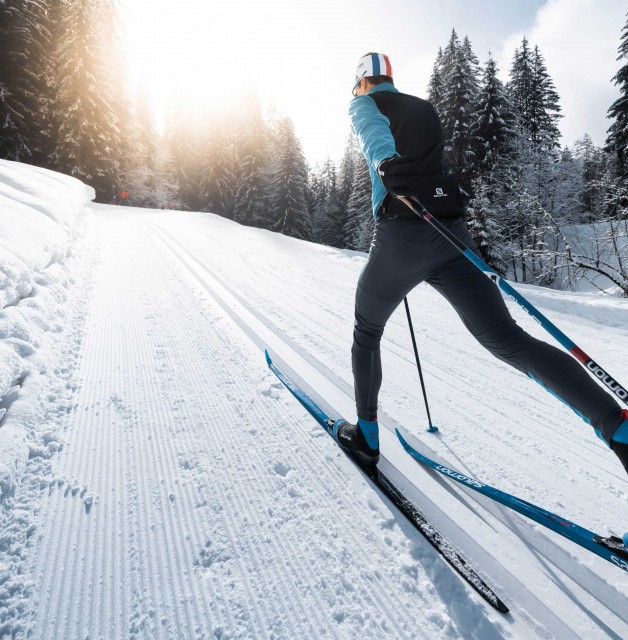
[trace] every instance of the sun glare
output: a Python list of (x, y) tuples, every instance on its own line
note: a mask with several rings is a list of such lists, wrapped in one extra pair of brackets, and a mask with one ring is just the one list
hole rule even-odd
[(347, 135), (346, 107), (350, 89), (344, 87), (325, 96), (313, 89), (313, 80), (326, 74), (341, 76), (350, 86), (354, 53), (339, 63), (343, 50), (347, 49), (345, 28), (350, 19), (341, 3), (329, 3), (323, 24), (318, 7), (296, 0), (274, 0), (270, 4), (251, 0), (230, 0), (218, 2), (214, 0), (125, 0), (128, 61), (134, 88), (144, 87), (152, 99), (157, 119), (161, 121), (172, 103), (191, 101), (204, 108), (223, 111), (231, 109), (254, 91), (264, 106), (273, 105), (280, 112), (292, 118), (307, 155), (319, 161), (329, 155), (338, 157)]
[[(238, 19), (229, 3), (221, 3), (220, 9), (212, 2), (195, 2), (180, 0), (175, 5), (159, 0), (129, 0), (127, 29), (128, 37), (129, 63), (136, 80), (144, 84), (153, 98), (157, 111), (164, 111), (169, 103), (180, 99), (191, 100), (208, 105), (232, 100), (246, 85), (247, 61), (250, 69), (254, 44), (249, 19)], [(246, 10), (254, 10), (255, 2), (249, 2)]]

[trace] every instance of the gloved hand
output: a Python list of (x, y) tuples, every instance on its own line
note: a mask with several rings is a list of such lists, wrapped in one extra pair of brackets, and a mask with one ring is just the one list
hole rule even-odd
[(383, 160), (378, 166), (377, 171), (380, 178), (387, 191), (396, 196), (408, 196), (413, 194), (413, 187), (419, 174), (419, 166), (420, 162), (417, 156), (396, 156)]

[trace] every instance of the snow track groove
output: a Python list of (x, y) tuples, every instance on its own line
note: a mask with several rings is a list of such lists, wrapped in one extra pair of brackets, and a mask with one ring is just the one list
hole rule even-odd
[[(159, 235), (166, 245), (178, 258), (184, 266), (231, 318), (240, 329), (260, 348), (270, 345), (284, 354), (286, 353), (285, 347), (299, 355), (301, 360), (313, 366), (327, 378), (332, 380), (347, 393), (347, 386), (339, 378), (292, 340), (280, 329), (253, 308), (228, 286), (202, 265), (193, 254), (156, 225), (143, 219), (146, 228), (151, 228)], [(545, 619), (553, 619), (554, 628), (568, 631), (548, 608)], [(533, 597), (535, 610), (544, 608), (543, 603)], [(512, 575), (510, 582), (518, 583), (517, 579)], [(449, 517), (442, 513), (446, 520), (451, 524)], [(414, 531), (410, 535), (417, 536)], [(423, 504), (420, 499), (417, 504)]]
[[(509, 637), (508, 629), (420, 544), (417, 549), (406, 528), (341, 455), (278, 389), (262, 358), (213, 299), (202, 300), (188, 285), (178, 259), (164, 251), (163, 241), (127, 212), (109, 209), (96, 215), (97, 269), (80, 357), (78, 403), (68, 422), (65, 447), (53, 461), (54, 484), (40, 506), (41, 533), (32, 558), (33, 592), (31, 637), (48, 639), (259, 638), (358, 638)], [(454, 602), (446, 602), (430, 582), (435, 577), (442, 592), (457, 594)]]
[[(235, 459), (226, 467), (229, 481), (224, 484), (237, 487), (238, 479), (232, 471), (241, 469), (244, 463), (252, 464), (255, 469), (263, 468), (265, 457), (260, 457), (256, 450), (251, 451), (240, 446), (237, 438), (238, 432), (229, 426), (230, 434), (237, 439), (230, 445)], [(231, 371), (230, 375), (237, 375), (231, 360), (220, 357), (226, 348), (213, 333), (208, 343), (215, 363), (220, 364), (225, 371)], [(394, 585), (389, 583), (372, 595), (378, 599), (380, 606), (389, 613), (389, 621), (404, 613), (395, 600), (386, 602), (382, 594), (394, 589)], [(305, 465), (300, 467), (300, 474), (318, 479), (320, 475), (320, 460), (316, 451), (312, 450), (305, 460)], [(343, 509), (335, 516), (343, 519), (348, 530), (354, 527), (362, 519), (360, 528), (368, 529), (368, 522), (361, 511), (349, 512)], [(300, 561), (296, 566), (289, 566), (290, 572), (306, 580), (311, 593), (316, 593), (315, 584), (308, 579), (312, 569)], [(277, 538), (272, 538), (272, 543), (278, 558), (286, 554), (287, 549), (282, 548), (292, 546), (290, 539), (281, 545), (277, 544)], [(230, 425), (229, 416), (223, 413), (219, 404), (214, 415), (218, 425)], [(274, 420), (270, 415), (253, 416), (255, 423), (261, 425), (260, 431)], [(247, 547), (246, 557), (252, 557), (257, 566), (261, 566), (262, 562), (257, 555), (255, 543)], [(192, 356), (198, 349), (198, 345), (186, 341), (179, 344), (180, 350), (188, 352)], [(326, 521), (319, 523), (323, 530), (333, 529), (333, 522), (327, 511), (321, 512)], [(236, 493), (231, 499), (238, 502), (238, 512), (246, 513), (248, 509)], [(358, 593), (356, 595), (358, 608), (373, 606)], [(355, 553), (360, 557), (367, 557), (369, 552), (356, 542)], [(319, 490), (325, 492), (330, 499), (334, 497), (327, 484), (320, 481)], [(307, 638), (317, 633), (311, 625), (309, 628), (300, 630)], [(325, 611), (326, 603), (320, 598), (313, 611)], [(298, 611), (303, 609), (305, 602), (298, 602), (298, 608), (292, 609), (294, 620), (298, 619)], [(327, 471), (338, 475), (338, 468), (333, 464), (326, 463)], [(205, 393), (205, 389), (200, 378), (195, 387), (201, 395)], [(336, 486), (342, 486), (348, 482), (345, 474), (337, 480)], [(304, 438), (297, 429), (290, 436), (300, 440)], [(276, 454), (276, 446), (268, 447), (267, 455)], [(268, 480), (265, 485), (266, 492), (272, 493), (272, 486)], [(274, 611), (269, 618), (281, 617), (280, 612)], [(282, 584), (279, 590), (287, 593), (287, 584)], [(221, 502), (226, 503), (229, 497), (223, 494)], [(403, 629), (396, 627), (396, 632), (403, 635)], [(238, 452), (247, 450), (245, 457)], [(225, 440), (229, 440), (229, 434), (225, 433)], [(329, 629), (330, 637), (333, 637), (333, 630)], [(322, 620), (317, 620), (319, 626)]]

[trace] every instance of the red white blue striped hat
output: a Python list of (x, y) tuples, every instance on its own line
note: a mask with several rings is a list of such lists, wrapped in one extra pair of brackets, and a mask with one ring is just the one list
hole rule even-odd
[(383, 75), (391, 78), (393, 77), (391, 64), (389, 58), (384, 54), (374, 53), (370, 53), (360, 58), (356, 72), (356, 80), (354, 86), (354, 91), (362, 77), (369, 77)]

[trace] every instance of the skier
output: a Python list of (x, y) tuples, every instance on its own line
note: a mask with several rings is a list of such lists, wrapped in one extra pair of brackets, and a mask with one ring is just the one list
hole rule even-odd
[[(392, 194), (408, 195), (432, 180), (445, 180), (443, 166), (444, 139), (440, 120), (433, 106), (423, 99), (399, 92), (394, 86), (390, 61), (386, 55), (370, 52), (359, 60), (349, 111), (352, 129), (368, 164), (372, 183), (372, 205), (376, 224), (368, 260), (359, 278), (356, 294), (352, 364), (358, 420), (357, 425), (338, 420), (334, 425), (334, 434), (340, 444), (354, 453), (365, 465), (376, 465), (379, 459), (378, 395), (382, 379), (380, 341), (387, 321), (405, 296), (421, 282), (426, 281), (448, 300), (473, 336), (496, 357), (531, 377), (568, 405), (595, 429), (596, 434), (616, 453), (628, 473), (628, 410), (622, 410), (611, 395), (604, 391), (570, 355), (525, 333), (511, 317), (497, 287), (439, 233)], [(474, 243), (463, 218), (465, 204), (458, 195), (449, 209), (438, 213), (439, 220), (468, 247)]]

